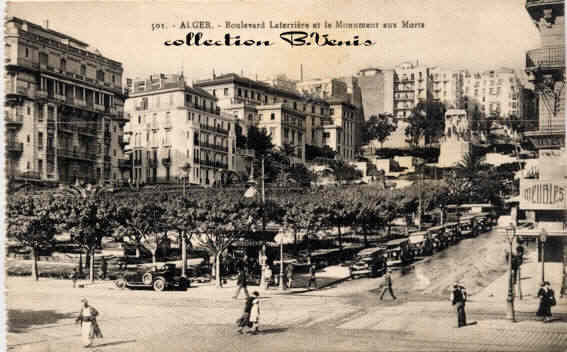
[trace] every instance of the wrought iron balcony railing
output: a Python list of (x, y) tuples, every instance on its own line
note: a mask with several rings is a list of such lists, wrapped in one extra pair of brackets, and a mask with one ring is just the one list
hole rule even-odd
[(565, 66), (565, 47), (549, 47), (547, 48), (543, 48), (535, 49), (531, 50), (526, 53), (526, 69), (547, 69), (563, 67)]

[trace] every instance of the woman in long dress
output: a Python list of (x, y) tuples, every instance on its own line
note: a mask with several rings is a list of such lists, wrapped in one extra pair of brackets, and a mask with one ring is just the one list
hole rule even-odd
[(88, 304), (88, 300), (84, 297), (81, 301), (83, 305), (79, 314), (76, 320), (77, 323), (81, 322), (81, 332), (82, 340), (84, 347), (91, 347), (95, 338), (103, 338), (102, 333), (97, 323), (96, 318), (99, 314), (97, 310), (93, 307)]

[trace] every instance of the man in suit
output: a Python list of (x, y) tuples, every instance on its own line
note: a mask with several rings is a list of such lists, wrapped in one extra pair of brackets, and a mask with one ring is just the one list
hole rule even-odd
[(458, 328), (463, 327), (461, 326), (466, 326), (466, 322), (465, 303), (467, 299), (467, 295), (465, 287), (455, 282), (451, 297), (452, 305), (456, 308), (458, 323)]
[(393, 292), (392, 286), (391, 269), (388, 269), (384, 277), (385, 278), (384, 287), (380, 297), (380, 300), (383, 300), (384, 295), (387, 291), (391, 295), (394, 300), (396, 300), (396, 298)]
[(241, 290), (242, 288), (247, 298), (250, 296), (247, 289), (247, 281), (246, 270), (244, 266), (240, 266), (239, 271), (237, 285), (238, 287), (233, 298), (233, 299), (237, 299)]

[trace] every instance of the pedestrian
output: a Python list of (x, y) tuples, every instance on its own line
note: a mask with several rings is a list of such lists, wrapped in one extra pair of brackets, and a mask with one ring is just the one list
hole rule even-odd
[(102, 280), (104, 280), (106, 279), (107, 271), (107, 263), (104, 257), (101, 258), (100, 275)]
[(466, 322), (465, 303), (467, 299), (467, 295), (465, 287), (455, 282), (451, 297), (452, 305), (456, 308), (458, 324), (458, 328), (463, 327), (461, 326), (466, 326)]
[(264, 282), (264, 289), (268, 289), (270, 286), (272, 280), (273, 274), (273, 272), (270, 266), (269, 265), (265, 265)]
[(391, 269), (388, 269), (384, 277), (385, 281), (384, 282), (384, 287), (381, 294), (380, 299), (381, 300), (383, 300), (384, 295), (387, 291), (391, 295), (394, 300), (398, 299), (394, 295), (392, 287)]
[(260, 309), (260, 302), (259, 295), (258, 291), (254, 291), (253, 294), (253, 298), (251, 310), (250, 315), (250, 322), (249, 326), (251, 329), (251, 333), (256, 335), (259, 331)]
[(73, 271), (70, 276), (71, 280), (72, 280), (73, 288), (76, 288), (76, 284), (78, 277), (78, 275), (77, 268), (73, 268)]
[(255, 297), (247, 297), (246, 300), (243, 313), (239, 319), (237, 320), (237, 324), (238, 328), (237, 332), (241, 334), (243, 333), (243, 329), (247, 327), (251, 327), (250, 318), (250, 316), (253, 304)]
[(247, 289), (247, 280), (246, 271), (243, 265), (239, 268), (239, 272), (237, 281), (237, 285), (238, 287), (233, 298), (233, 299), (237, 299), (241, 290), (242, 288), (247, 298), (250, 296)]
[(287, 265), (287, 269), (286, 274), (287, 284), (288, 288), (293, 288), (294, 273), (293, 264), (294, 263), (291, 263)]
[(313, 284), (316, 290), (317, 289), (316, 276), (316, 266), (314, 263), (310, 265), (309, 270), (309, 275), (310, 275), (307, 288), (311, 288)]
[(554, 291), (553, 291), (549, 282), (545, 280), (541, 285), (537, 295), (540, 299), (539, 307), (536, 315), (543, 317), (543, 322), (548, 322), (552, 320), (551, 307), (556, 304), (556, 300), (554, 295)]
[(94, 307), (90, 306), (87, 299), (83, 298), (81, 301), (83, 305), (81, 308), (79, 315), (76, 320), (76, 323), (81, 323), (81, 332), (82, 340), (84, 347), (91, 347), (95, 338), (103, 338), (103, 336), (96, 319), (99, 314), (97, 310)]

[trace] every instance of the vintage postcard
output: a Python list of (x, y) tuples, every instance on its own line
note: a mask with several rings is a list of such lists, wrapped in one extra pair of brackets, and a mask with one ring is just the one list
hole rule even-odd
[(564, 0), (358, 0), (314, 1), (17, 1), (6, 2), (3, 32), (4, 211), (3, 244), (5, 329), (2, 347), (9, 351), (415, 351), (565, 351), (567, 347), (567, 156), (565, 152), (565, 43)]

